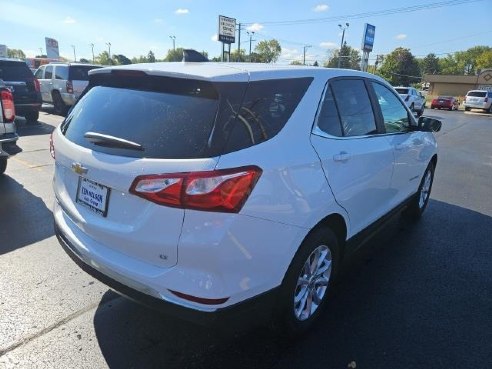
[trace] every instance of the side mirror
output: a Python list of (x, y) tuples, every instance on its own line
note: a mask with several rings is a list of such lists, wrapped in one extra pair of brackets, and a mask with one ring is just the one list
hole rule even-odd
[(422, 116), (418, 119), (418, 126), (422, 131), (433, 132), (439, 132), (442, 126), (442, 122), (439, 120), (433, 118)]

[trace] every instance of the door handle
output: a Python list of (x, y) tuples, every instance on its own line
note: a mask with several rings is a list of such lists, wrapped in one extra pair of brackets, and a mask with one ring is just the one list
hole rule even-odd
[(338, 154), (335, 154), (333, 157), (334, 161), (343, 162), (345, 162), (349, 160), (351, 156), (347, 152), (343, 151)]

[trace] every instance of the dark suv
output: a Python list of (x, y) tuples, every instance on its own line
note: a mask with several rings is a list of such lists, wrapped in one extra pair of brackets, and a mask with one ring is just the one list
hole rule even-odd
[(14, 98), (15, 109), (17, 115), (24, 116), (28, 123), (33, 123), (38, 120), (42, 102), (39, 83), (25, 62), (19, 59), (12, 59), (0, 58), (0, 80), (3, 80), (6, 87), (12, 91)]

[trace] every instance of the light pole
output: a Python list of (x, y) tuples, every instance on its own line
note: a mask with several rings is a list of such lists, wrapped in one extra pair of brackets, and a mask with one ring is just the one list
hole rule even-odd
[(172, 39), (173, 45), (173, 51), (175, 51), (175, 44), (176, 36), (172, 35), (170, 36), (168, 36)]
[(342, 67), (341, 66), (341, 60), (342, 54), (341, 56), (343, 45), (345, 32), (347, 28), (348, 30), (349, 24), (350, 23), (345, 23), (345, 26), (343, 26), (340, 24), (338, 25), (339, 27), (342, 31), (342, 36), (340, 50), (338, 57), (338, 68)]
[(111, 44), (112, 43), (108, 42), (106, 44), (108, 47), (108, 54), (109, 64), (112, 65), (111, 52)]
[(71, 45), (72, 49), (73, 47), (74, 57), (74, 61), (76, 62), (77, 61), (76, 56), (75, 45)]
[(306, 49), (312, 47), (312, 45), (307, 45), (303, 46), (303, 65), (307, 64), (305, 63), (306, 55)]
[(255, 33), (254, 31), (247, 31), (247, 33), (249, 36), (249, 60), (251, 63), (251, 56), (252, 40), (253, 42), (252, 38)]
[(94, 43), (92, 43), (90, 44), (92, 51), (92, 55), (93, 63), (95, 63), (94, 50)]

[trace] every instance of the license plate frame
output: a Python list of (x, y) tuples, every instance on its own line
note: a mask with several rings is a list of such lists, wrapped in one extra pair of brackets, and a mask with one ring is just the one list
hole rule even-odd
[(107, 217), (109, 201), (111, 189), (108, 187), (100, 184), (96, 182), (83, 177), (79, 177), (79, 180), (76, 195), (76, 203), (77, 203), (89, 209), (95, 213), (103, 217)]

